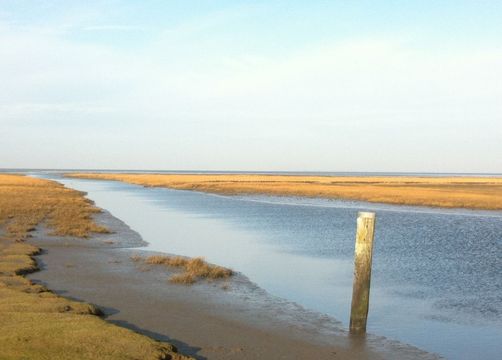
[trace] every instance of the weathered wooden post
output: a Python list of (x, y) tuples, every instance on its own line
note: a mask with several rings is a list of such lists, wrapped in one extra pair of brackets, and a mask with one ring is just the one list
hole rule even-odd
[(355, 255), (353, 287), (353, 291), (351, 308), (350, 327), (350, 333), (355, 334), (362, 334), (366, 332), (366, 327), (369, 303), (372, 257), (372, 252), (374, 235), (375, 217), (375, 213), (369, 212), (359, 212), (357, 220), (357, 229), (355, 247)]

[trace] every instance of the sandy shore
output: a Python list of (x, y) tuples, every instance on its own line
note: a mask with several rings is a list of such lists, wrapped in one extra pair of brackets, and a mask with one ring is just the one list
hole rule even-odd
[(130, 230), (126, 225), (105, 212), (96, 219), (114, 231), (111, 235), (98, 235), (88, 240), (48, 237), (43, 230), (36, 230), (31, 241), (45, 250), (38, 258), (42, 271), (30, 275), (30, 279), (44, 284), (59, 294), (74, 299), (94, 303), (103, 310), (108, 321), (124, 326), (156, 339), (172, 342), (183, 353), (199, 359), (433, 359), (437, 357), (414, 348), (373, 336), (361, 337), (348, 336), (334, 319), (304, 309), (297, 305), (271, 296), (250, 282), (243, 275), (238, 275), (228, 282), (201, 283), (191, 286), (171, 284), (166, 281), (169, 275), (164, 268), (141, 265), (131, 260), (130, 256), (139, 252), (129, 247), (145, 245), (138, 234)]

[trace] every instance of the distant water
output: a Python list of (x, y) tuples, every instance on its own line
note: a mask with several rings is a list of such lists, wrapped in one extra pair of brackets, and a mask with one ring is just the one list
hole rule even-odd
[(126, 222), (149, 242), (149, 249), (190, 256), (205, 256), (209, 261), (239, 270), (272, 294), (297, 302), (308, 308), (332, 315), (347, 326), (350, 305), (356, 213), (361, 210), (377, 211), (377, 221), (368, 331), (407, 343), (452, 359), (499, 359), (502, 349), (502, 212), (438, 209), (365, 203), (361, 202), (262, 196), (221, 196), (195, 192), (143, 187), (116, 182), (72, 179), (56, 179), (70, 187), (85, 191), (100, 206)]
[(118, 173), (148, 173), (171, 174), (255, 174), (278, 175), (318, 176), (420, 176), (443, 177), (458, 177), (462, 176), (471, 177), (502, 177), (502, 173), (461, 173), (407, 172), (372, 172), (316, 171), (239, 171), (217, 170), (150, 170), (116, 169), (30, 169), (26, 168), (12, 169), (7, 168), (1, 169), (0, 167), (0, 172), (15, 172), (34, 173), (59, 174), (67, 172), (86, 172), (107, 173), (111, 172)]

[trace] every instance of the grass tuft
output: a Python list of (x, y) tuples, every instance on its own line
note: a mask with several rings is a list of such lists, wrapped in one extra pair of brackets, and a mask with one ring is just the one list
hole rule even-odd
[(178, 256), (154, 255), (155, 256), (150, 256), (144, 259), (144, 263), (151, 265), (162, 265), (176, 268), (180, 268), (184, 271), (179, 274), (172, 275), (169, 280), (169, 282), (189, 285), (194, 283), (201, 279), (213, 280), (218, 279), (223, 279), (231, 277), (233, 275), (233, 271), (227, 268), (207, 263), (203, 258), (199, 257), (190, 259)]
[(188, 273), (184, 273), (180, 274), (173, 275), (169, 278), (169, 282), (178, 284), (189, 285), (194, 284), (197, 280), (194, 276)]

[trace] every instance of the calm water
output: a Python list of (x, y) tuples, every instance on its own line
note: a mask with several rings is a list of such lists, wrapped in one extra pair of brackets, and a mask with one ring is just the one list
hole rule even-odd
[(377, 211), (377, 222), (368, 331), (407, 343), (452, 359), (500, 359), (502, 347), (502, 212), (443, 210), (325, 200), (252, 196), (240, 197), (227, 197), (194, 192), (142, 187), (115, 182), (69, 179), (56, 179), (71, 187), (88, 192), (88, 197), (139, 232), (149, 244), (149, 249), (189, 256), (205, 256), (208, 261), (230, 267), (241, 272), (270, 293), (296, 302), (308, 308), (332, 315), (347, 327), (351, 296), (353, 255), (357, 212), (361, 210)]

